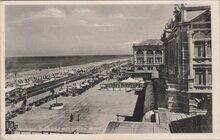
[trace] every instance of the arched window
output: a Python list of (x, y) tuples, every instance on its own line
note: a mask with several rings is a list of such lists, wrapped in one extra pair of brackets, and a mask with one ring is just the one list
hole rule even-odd
[(193, 37), (194, 40), (203, 40), (207, 37), (206, 36), (205, 34), (201, 32), (198, 32), (194, 34)]
[(194, 43), (194, 47), (195, 51), (194, 50), (195, 55), (194, 53), (195, 57), (205, 57), (205, 41), (201, 41), (203, 40), (199, 41), (195, 41)]
[(209, 32), (206, 36), (205, 34), (201, 32), (197, 32), (193, 37), (194, 43), (195, 54), (194, 54), (196, 58), (199, 57), (211, 57), (212, 53), (211, 55), (211, 32)]
[(144, 55), (143, 51), (139, 50), (137, 52), (137, 56), (136, 54), (137, 58), (137, 64), (143, 64), (144, 62)]
[(162, 52), (160, 50), (156, 50), (155, 53), (155, 63), (158, 64), (162, 64)]
[(147, 53), (147, 57), (146, 55), (147, 59), (147, 64), (151, 64), (155, 62), (154, 61), (153, 58), (154, 60), (154, 55), (152, 50), (148, 50)]
[(205, 34), (201, 32), (196, 32), (198, 33), (195, 33), (193, 37), (194, 43), (194, 53), (195, 57), (205, 57), (205, 41), (206, 35)]

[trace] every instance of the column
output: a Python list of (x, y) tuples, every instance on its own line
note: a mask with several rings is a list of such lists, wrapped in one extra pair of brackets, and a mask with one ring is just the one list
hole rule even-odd
[(189, 58), (188, 57), (189, 61), (188, 60), (189, 64), (189, 77), (192, 78), (195, 76), (192, 74), (194, 74), (193, 71), (193, 64), (192, 64), (194, 56), (194, 45), (192, 37), (192, 33), (194, 32), (191, 31), (187, 31), (188, 40), (188, 44)]
[(206, 77), (205, 82), (206, 82), (205, 85), (208, 85), (208, 81), (207, 83), (208, 77), (208, 68), (205, 68), (205, 79)]
[(148, 63), (147, 62), (147, 50), (144, 50), (144, 64)]
[(137, 51), (133, 51), (134, 60), (134, 64), (138, 63), (136, 62), (137, 60), (136, 53)]
[(153, 62), (155, 65), (156, 60), (155, 62), (155, 49), (153, 52)]
[(205, 40), (205, 58), (209, 57), (208, 56), (208, 47), (207, 49), (208, 45), (207, 40)]
[(195, 81), (195, 69), (192, 69), (192, 73), (194, 74), (194, 79), (190, 79), (191, 82), (188, 83), (189, 89), (193, 90), (194, 89)]
[(193, 69), (194, 79), (193, 84), (194, 82), (194, 86), (196, 82), (195, 77), (196, 79), (196, 74), (195, 69)]
[(162, 51), (162, 64), (164, 64), (164, 51)]

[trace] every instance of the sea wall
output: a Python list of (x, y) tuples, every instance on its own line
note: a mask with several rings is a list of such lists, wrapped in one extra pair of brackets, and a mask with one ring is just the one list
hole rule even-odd
[(165, 81), (162, 79), (153, 79), (153, 90), (155, 98), (157, 105), (158, 108), (168, 108), (168, 98), (166, 92)]
[(154, 92), (153, 83), (151, 80), (151, 82), (147, 84), (145, 92), (144, 91), (145, 96), (144, 100), (143, 113), (143, 117), (142, 121), (147, 122), (154, 122), (156, 121), (155, 118), (154, 110), (158, 109), (157, 108), (156, 98)]
[(157, 109), (156, 100), (155, 96), (154, 95), (153, 82), (150, 82), (147, 86), (144, 94), (145, 94), (144, 106), (143, 110), (143, 114), (147, 113), (148, 111)]

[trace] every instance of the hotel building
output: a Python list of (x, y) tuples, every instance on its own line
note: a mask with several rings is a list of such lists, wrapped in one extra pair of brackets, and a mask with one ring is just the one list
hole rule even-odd
[(163, 43), (161, 40), (157, 39), (150, 39), (152, 40), (147, 40), (140, 43), (134, 44), (133, 45), (133, 58), (134, 70), (136, 75), (138, 74), (142, 75), (147, 76), (147, 79), (155, 78), (159, 78), (159, 74), (158, 71), (160, 67), (160, 65), (163, 65), (164, 63), (164, 48)]
[(165, 63), (167, 80), (168, 107), (171, 111), (178, 112), (190, 113), (195, 114), (203, 114), (207, 109), (211, 111), (212, 77), (212, 54), (211, 31), (211, 21), (210, 6), (181, 5), (175, 5), (175, 9), (173, 13), (173, 17), (170, 19), (166, 25), (163, 33), (161, 39), (165, 48), (166, 57), (164, 63)]

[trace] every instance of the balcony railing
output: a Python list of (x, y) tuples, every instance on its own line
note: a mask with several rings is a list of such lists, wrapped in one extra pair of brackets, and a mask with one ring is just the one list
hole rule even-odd
[(188, 91), (188, 93), (212, 93), (212, 86), (210, 85), (193, 85), (192, 87), (194, 88), (190, 88)]
[(212, 90), (212, 86), (210, 85), (194, 85), (195, 90)]
[(177, 89), (177, 85), (175, 84), (167, 84), (167, 90), (176, 90)]
[(144, 62), (146, 63), (135, 63), (135, 65), (162, 65), (162, 63), (148, 63)]

